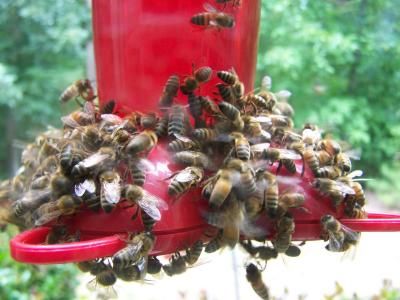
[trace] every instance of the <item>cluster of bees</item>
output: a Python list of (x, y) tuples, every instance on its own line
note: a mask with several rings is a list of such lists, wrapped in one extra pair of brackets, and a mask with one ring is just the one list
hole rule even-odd
[[(158, 112), (133, 112), (122, 118), (115, 112), (116, 104), (112, 99), (100, 108), (96, 104), (96, 96), (89, 80), (78, 80), (66, 89), (60, 97), (61, 102), (76, 100), (82, 108), (62, 118), (63, 130), (51, 129), (39, 135), (22, 153), (22, 166), (15, 177), (0, 184), (0, 201), (4, 204), (1, 213), (3, 222), (16, 224), (22, 229), (48, 224), (54, 224), (46, 240), (50, 244), (80, 240), (79, 232), (70, 233), (65, 226), (58, 223), (59, 217), (76, 214), (84, 207), (95, 212), (102, 210), (106, 213), (132, 206), (138, 207), (132, 218), (141, 217), (144, 231), (130, 234), (126, 240), (127, 246), (112, 256), (78, 263), (78, 268), (95, 276), (94, 282), (110, 288), (118, 279), (129, 281), (143, 280), (147, 273), (156, 274), (162, 271), (170, 276), (181, 273), (197, 262), (203, 250), (209, 254), (225, 247), (233, 248), (239, 243), (253, 261), (246, 264), (246, 276), (254, 290), (262, 299), (269, 299), (268, 289), (262, 280), (260, 264), (283, 254), (294, 257), (300, 255), (300, 247), (291, 242), (295, 230), (294, 209), (306, 210), (306, 193), (299, 187), (284, 191), (280, 188), (283, 181), (293, 186), (302, 181), (329, 198), (333, 208), (344, 208), (344, 213), (351, 218), (365, 218), (363, 188), (354, 178), (363, 175), (360, 170), (353, 171), (349, 154), (343, 151), (339, 143), (329, 138), (322, 138), (322, 133), (315, 125), (307, 124), (300, 130), (294, 129), (292, 118), (294, 111), (288, 101), (289, 91), (271, 92), (271, 78), (265, 76), (260, 91), (245, 93), (243, 84), (234, 69), (215, 71), (206, 65), (193, 70), (190, 76), (171, 75), (166, 82), (160, 98)], [(197, 241), (187, 249), (177, 249), (166, 264), (150, 254), (156, 238), (152, 231), (155, 223), (161, 220), (163, 210), (173, 209), (174, 202), (194, 188), (202, 188), (202, 197), (208, 201), (209, 210), (203, 214), (205, 221), (219, 230), (211, 234), (205, 231), (204, 239)], [(168, 201), (152, 194), (142, 187), (146, 180), (147, 165), (153, 163), (145, 158), (159, 142), (165, 144), (173, 162), (181, 168), (168, 179)], [(346, 251), (359, 240), (360, 234), (344, 226), (330, 214), (321, 216), (321, 238), (328, 242), (326, 249), (335, 252)], [(214, 99), (201, 95), (201, 88), (217, 75)], [(261, 218), (265, 218), (272, 224), (270, 232), (256, 223)], [(187, 105), (176, 104), (178, 95), (187, 100)]]

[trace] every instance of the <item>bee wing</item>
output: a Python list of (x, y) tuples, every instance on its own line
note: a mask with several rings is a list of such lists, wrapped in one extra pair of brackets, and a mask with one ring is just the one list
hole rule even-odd
[(80, 126), (80, 124), (74, 120), (71, 116), (72, 115), (69, 115), (61, 117), (61, 120), (63, 124), (67, 126), (72, 128), (76, 128)]
[(104, 196), (107, 202), (114, 204), (118, 203), (120, 201), (121, 195), (121, 191), (120, 178), (118, 177), (111, 181), (112, 182), (104, 181), (103, 180), (102, 185)]
[(289, 149), (279, 149), (280, 154), (280, 158), (283, 159), (299, 160), (302, 159), (301, 155), (294, 151)]
[(282, 184), (295, 187), (300, 186), (300, 182), (302, 181), (300, 178), (292, 176), (283, 176), (277, 175), (276, 177), (278, 182)]
[(123, 121), (123, 119), (118, 116), (114, 114), (102, 114), (100, 117), (102, 121), (106, 121), (105, 122), (117, 125), (121, 124)]
[(174, 136), (179, 140), (186, 143), (192, 142), (193, 141), (189, 138), (180, 134), (176, 133), (174, 133)]
[(204, 2), (203, 7), (206, 11), (213, 13), (217, 13), (218, 12), (216, 8), (209, 3), (205, 3)]
[(314, 143), (321, 139), (321, 132), (318, 130), (312, 130), (308, 128), (307, 128), (303, 130), (302, 134), (303, 140), (306, 139), (310, 139)]
[(80, 183), (76, 184), (74, 188), (75, 190), (75, 194), (79, 197), (83, 196), (86, 190), (87, 191), (90, 193), (94, 193), (96, 190), (96, 186), (94, 180), (90, 179), (86, 179), (86, 180)]
[(354, 195), (355, 193), (355, 192), (351, 187), (344, 183), (339, 181), (335, 181), (336, 187), (339, 191), (345, 194)]
[(280, 91), (276, 93), (275, 92), (275, 96), (276, 96), (278, 100), (283, 101), (287, 101), (290, 97), (293, 94), (290, 91), (286, 90), (282, 90)]
[(267, 235), (269, 232), (265, 229), (252, 223), (251, 221), (246, 218), (244, 218), (240, 225), (240, 232), (248, 238), (258, 238), (267, 236)]
[(270, 76), (264, 76), (262, 79), (261, 85), (262, 89), (269, 90), (271, 89), (272, 85), (272, 80)]
[(93, 154), (85, 159), (81, 162), (82, 166), (86, 168), (90, 168), (100, 163), (109, 157), (109, 154), (104, 154), (96, 152), (96, 153)]
[(343, 236), (335, 234), (329, 232), (329, 239), (328, 250), (334, 252), (340, 252), (344, 241), (341, 237)]
[(342, 224), (341, 226), (346, 236), (345, 237), (346, 240), (351, 241), (355, 244), (356, 243), (357, 243), (360, 238), (361, 234), (362, 233), (353, 230), (346, 226)]
[(83, 112), (94, 117), (96, 109), (94, 105), (91, 101), (86, 101), (83, 107)]
[(259, 144), (258, 144), (250, 146), (251, 151), (257, 152), (261, 152), (269, 148), (270, 147), (270, 143), (261, 143)]
[(357, 177), (361, 177), (363, 175), (363, 171), (361, 170), (355, 170), (353, 171), (346, 176), (352, 178)]
[(93, 279), (89, 281), (86, 285), (86, 286), (88, 289), (89, 290), (93, 292), (97, 290), (97, 282), (96, 278), (93, 278)]
[(361, 156), (361, 149), (353, 149), (343, 152), (350, 158), (354, 160), (360, 160)]
[(270, 117), (266, 116), (256, 116), (255, 119), (259, 122), (265, 125), (265, 124), (268, 125), (272, 125), (272, 121)]
[(142, 198), (138, 200), (138, 205), (152, 218), (158, 222), (161, 218), (161, 214), (160, 209), (163, 210), (167, 210), (168, 206), (166, 202), (162, 199), (144, 190), (144, 194)]
[(189, 182), (194, 180), (198, 177), (190, 170), (192, 169), (187, 168), (177, 174), (174, 179), (178, 181), (183, 183), (185, 182)]

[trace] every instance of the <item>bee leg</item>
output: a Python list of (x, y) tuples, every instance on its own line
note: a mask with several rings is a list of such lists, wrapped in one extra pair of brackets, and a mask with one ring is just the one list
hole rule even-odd
[(303, 164), (302, 168), (301, 177), (304, 177), (305, 167), (305, 163), (304, 156), (302, 156), (302, 164)]
[(84, 106), (83, 103), (80, 102), (76, 96), (75, 100), (79, 107), (80, 106), (82, 108)]

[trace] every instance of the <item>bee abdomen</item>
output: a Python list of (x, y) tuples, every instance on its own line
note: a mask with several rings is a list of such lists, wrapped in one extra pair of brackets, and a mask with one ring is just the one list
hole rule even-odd
[(246, 160), (246, 161), (250, 159), (250, 145), (248, 144), (241, 144), (243, 145), (238, 145), (236, 149), (236, 153), (238, 158), (242, 160)]
[(233, 85), (236, 81), (236, 75), (228, 71), (218, 71), (217, 74), (218, 77), (224, 82), (229, 85)]
[(202, 107), (200, 99), (195, 94), (191, 93), (188, 96), (189, 110), (193, 117), (194, 118), (196, 119), (201, 117), (202, 113)]
[(138, 185), (139, 186), (143, 186), (145, 182), (146, 176), (144, 172), (139, 168), (135, 166), (132, 166), (131, 169), (131, 174), (134, 184)]
[(296, 165), (294, 161), (290, 159), (283, 159), (281, 160), (283, 165), (284, 165), (288, 172), (291, 172), (289, 173), (293, 174), (297, 172)]
[(159, 138), (163, 136), (167, 135), (168, 127), (168, 119), (166, 115), (164, 117), (159, 120), (156, 124), (155, 129), (154, 129), (157, 136)]
[(260, 282), (255, 283), (251, 283), (253, 289), (261, 299), (265, 300), (269, 300), (269, 292), (267, 287), (264, 283), (260, 281)]
[(208, 26), (210, 22), (210, 17), (208, 13), (201, 13), (193, 15), (191, 19), (191, 23), (196, 25), (203, 26)]
[(151, 232), (153, 228), (155, 223), (156, 223), (156, 220), (155, 220), (151, 217), (145, 212), (142, 209), (141, 214), (142, 221), (145, 231), (150, 232)]
[(199, 241), (195, 242), (192, 246), (186, 253), (185, 259), (188, 264), (191, 265), (197, 262), (197, 261), (200, 256), (203, 249), (203, 243), (200, 239)]
[(220, 95), (223, 100), (229, 103), (234, 103), (235, 101), (235, 95), (233, 91), (231, 86), (229, 86), (220, 83), (216, 85), (216, 86)]
[(110, 286), (114, 284), (116, 282), (117, 278), (116, 274), (111, 270), (107, 270), (100, 273), (96, 276), (96, 279), (98, 283), (104, 286)]
[(216, 135), (216, 131), (214, 129), (206, 128), (198, 128), (193, 131), (193, 136), (197, 139), (201, 141), (209, 141), (215, 139), (217, 134)]

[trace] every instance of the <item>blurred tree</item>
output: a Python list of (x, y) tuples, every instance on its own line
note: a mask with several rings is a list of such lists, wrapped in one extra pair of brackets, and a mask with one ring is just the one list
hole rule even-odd
[[(326, 130), (326, 133), (348, 142), (354, 147), (362, 150), (361, 161), (354, 165), (366, 171), (368, 178), (381, 176), (381, 180), (371, 181), (370, 185), (390, 188), (393, 195), (400, 194), (400, 185), (398, 181), (392, 186), (394, 179), (400, 175), (400, 170), (395, 168), (394, 160), (399, 160), (400, 138), (400, 91), (397, 86), (400, 76), (400, 19), (399, 0), (332, 0), (328, 1), (288, 0), (271, 0), (262, 2), (262, 16), (258, 68), (258, 79), (267, 74), (273, 78), (273, 90), (288, 88), (293, 94), (291, 101), (296, 111), (296, 122), (298, 126), (307, 121), (315, 123)], [(398, 200), (392, 197), (391, 201)]]
[(32, 140), (34, 135), (43, 130), (49, 125), (60, 126), (61, 111), (57, 99), (62, 90), (74, 80), (83, 76), (85, 69), (85, 47), (90, 34), (90, 11), (85, 0), (56, 0), (52, 1), (40, 0), (35, 1), (21, 0), (1, 0), (0, 5), (0, 90), (0, 132), (7, 132), (0, 146), (0, 176), (5, 177), (10, 175), (11, 164), (14, 153), (12, 143), (13, 139)]

